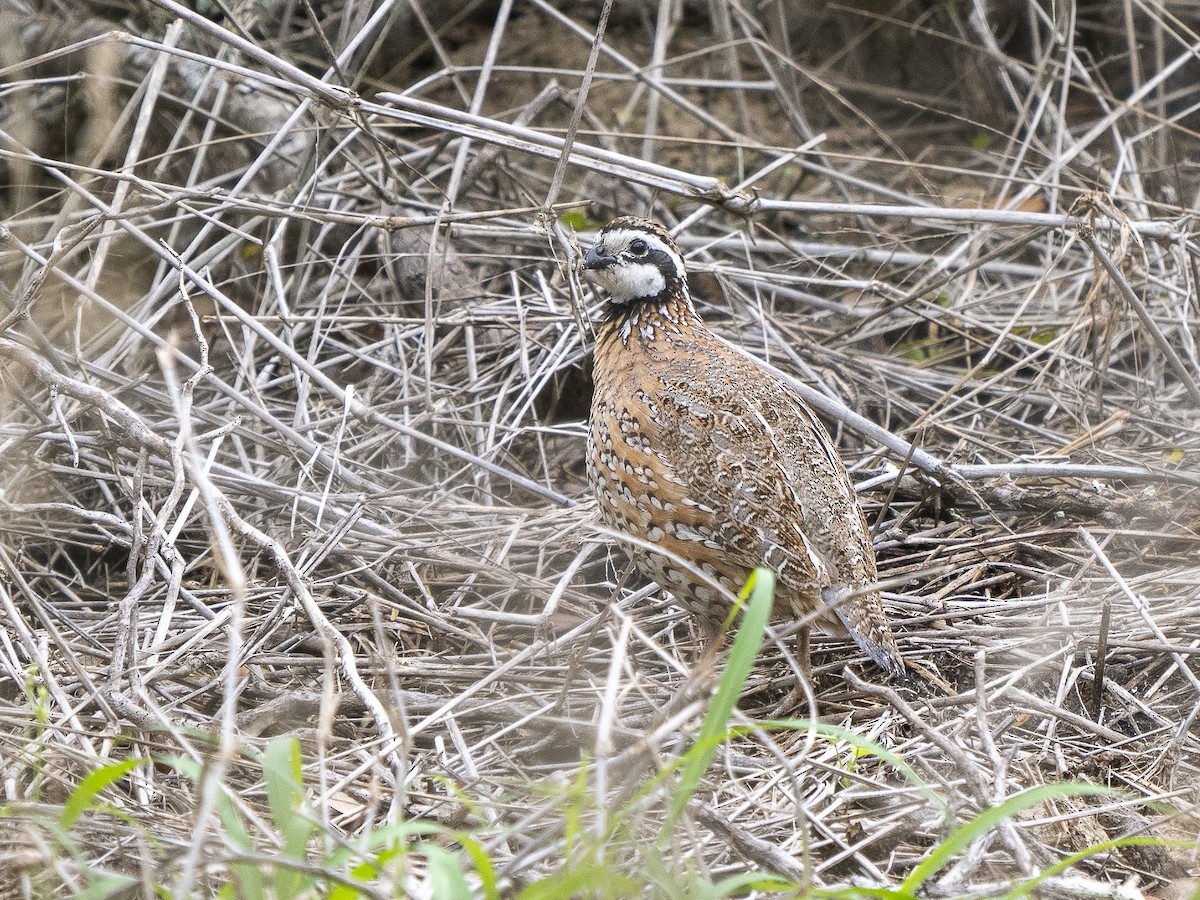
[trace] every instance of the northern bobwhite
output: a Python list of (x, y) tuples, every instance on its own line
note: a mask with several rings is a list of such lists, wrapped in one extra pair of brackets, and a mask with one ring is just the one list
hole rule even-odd
[[(691, 301), (683, 258), (667, 231), (655, 222), (622, 216), (608, 223), (584, 257), (584, 269), (610, 295), (594, 351), (594, 384), (587, 452), (588, 475), (605, 524), (642, 542), (632, 546), (634, 562), (643, 573), (671, 592), (710, 627), (729, 611), (714, 583), (736, 594), (754, 567), (765, 566), (777, 572), (776, 608), (779, 618), (812, 616), (825, 631), (850, 636), (873, 661), (895, 676), (906, 669), (875, 589), (876, 561), (866, 522), (851, 481), (820, 421), (787, 383), (724, 344), (703, 323)], [(807, 631), (801, 631), (801, 648), (807, 653)]]

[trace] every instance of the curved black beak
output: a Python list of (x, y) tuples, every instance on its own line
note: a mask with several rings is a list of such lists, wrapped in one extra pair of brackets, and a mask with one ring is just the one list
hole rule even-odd
[(607, 268), (613, 265), (617, 262), (617, 256), (606, 255), (606, 247), (602, 244), (597, 244), (588, 249), (584, 257), (583, 265), (585, 269), (602, 269)]

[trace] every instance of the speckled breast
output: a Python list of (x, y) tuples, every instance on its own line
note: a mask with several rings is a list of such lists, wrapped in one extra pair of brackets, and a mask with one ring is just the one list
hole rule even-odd
[(716, 540), (714, 510), (688, 495), (688, 486), (655, 449), (664, 440), (678, 440), (678, 436), (663, 433), (660, 408), (651, 384), (634, 380), (630, 370), (619, 367), (607, 371), (597, 367), (587, 450), (588, 475), (604, 524), (649, 546), (629, 545), (633, 562), (644, 575), (671, 591), (681, 603), (707, 622), (723, 620), (729, 608), (716, 585), (736, 594), (750, 571), (732, 568)]

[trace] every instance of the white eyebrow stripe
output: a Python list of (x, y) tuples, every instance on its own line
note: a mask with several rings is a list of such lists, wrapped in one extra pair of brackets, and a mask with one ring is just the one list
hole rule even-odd
[(642, 230), (621, 228), (601, 234), (602, 242), (609, 254), (614, 255), (627, 251), (630, 243), (638, 237), (646, 241), (650, 248), (658, 250), (668, 255), (673, 261), (681, 275), (685, 270), (684, 261), (677, 251), (656, 234)]

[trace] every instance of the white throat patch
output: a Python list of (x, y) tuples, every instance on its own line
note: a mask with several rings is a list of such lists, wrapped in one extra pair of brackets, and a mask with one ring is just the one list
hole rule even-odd
[(608, 290), (614, 303), (627, 303), (637, 299), (656, 296), (666, 288), (666, 280), (657, 267), (647, 263), (624, 262), (601, 273), (607, 277), (605, 286)]

